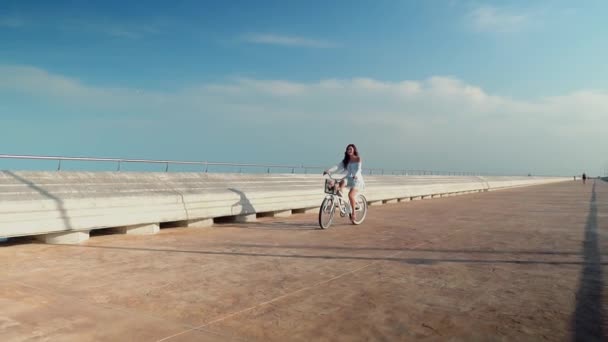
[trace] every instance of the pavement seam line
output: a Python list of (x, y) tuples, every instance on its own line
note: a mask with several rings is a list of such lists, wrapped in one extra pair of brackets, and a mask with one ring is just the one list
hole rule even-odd
[[(44, 292), (60, 297), (74, 298), (81, 301), (95, 306), (99, 306), (106, 309), (113, 311), (118, 311), (127, 314), (134, 314), (133, 310), (109, 304), (105, 304), (91, 303), (88, 299), (77, 296), (72, 296), (64, 294), (32, 285), (27, 284), (23, 282), (15, 280), (9, 280), (5, 283), (12, 283), (44, 293)], [(151, 319), (155, 319), (163, 321), (167, 321), (183, 326), (192, 328), (194, 326), (191, 324), (185, 323), (166, 318), (167, 317), (161, 317), (145, 313), (135, 312), (135, 314), (143, 316)], [(230, 337), (219, 333), (202, 329), (200, 331), (223, 337)], [(196, 330), (197, 326), (192, 329), (189, 330)]]
[[(196, 330), (207, 331), (201, 329), (216, 323), (217, 323), (241, 314), (283, 299), (287, 297), (319, 286), (328, 283), (359, 271), (373, 265), (385, 261), (383, 260), (377, 260), (350, 271), (338, 275), (326, 280), (321, 281), (309, 286), (284, 294), (267, 301), (255, 305), (220, 317), (193, 328), (164, 338), (157, 341), (158, 342), (163, 342), (183, 334)], [(407, 248), (416, 248), (423, 245), (436, 242), (437, 241), (425, 241)], [(463, 230), (465, 228), (454, 231), (450, 234), (445, 235), (441, 240), (445, 239)], [(385, 257), (392, 258), (406, 251), (398, 251)]]

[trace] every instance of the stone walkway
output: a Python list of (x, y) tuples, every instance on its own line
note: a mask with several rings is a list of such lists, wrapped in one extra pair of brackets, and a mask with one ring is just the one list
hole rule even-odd
[(327, 341), (508, 340), (599, 341), (608, 337), (606, 291), (608, 263), (600, 254), (608, 249), (608, 183), (590, 180), (585, 184), (573, 182), (371, 207), (366, 222), (360, 226), (349, 225), (347, 220), (339, 218), (330, 230), (317, 230), (316, 214), (301, 214), (286, 218), (262, 218), (254, 223), (216, 225), (211, 228), (168, 228), (153, 236), (99, 235), (80, 245), (47, 245), (21, 240), (0, 243), (0, 341)]

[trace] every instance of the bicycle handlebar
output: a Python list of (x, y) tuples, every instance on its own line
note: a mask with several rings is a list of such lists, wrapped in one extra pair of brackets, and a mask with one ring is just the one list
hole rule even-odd
[(347, 175), (343, 176), (345, 177), (340, 178), (336, 178), (332, 177), (333, 176), (329, 173), (325, 173), (324, 175), (327, 175), (329, 179), (330, 179), (334, 180), (339, 181), (343, 180), (347, 178)]

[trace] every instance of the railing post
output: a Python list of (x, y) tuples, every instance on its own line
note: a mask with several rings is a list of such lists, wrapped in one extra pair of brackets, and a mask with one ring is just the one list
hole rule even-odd
[(60, 171), (61, 169), (61, 161), (63, 160), (59, 159), (57, 171)]
[(117, 166), (117, 170), (115, 171), (120, 171), (121, 167), (121, 163), (122, 162), (118, 161)]
[(166, 165), (165, 172), (168, 172), (169, 167), (169, 163), (167, 161)]

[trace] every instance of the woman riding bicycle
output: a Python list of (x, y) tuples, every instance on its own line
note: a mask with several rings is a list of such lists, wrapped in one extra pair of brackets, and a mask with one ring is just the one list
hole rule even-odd
[(335, 166), (323, 172), (324, 175), (329, 174), (338, 170), (347, 172), (346, 177), (340, 181), (338, 190), (341, 192), (345, 186), (350, 187), (349, 198), (350, 204), (353, 209), (351, 215), (351, 222), (355, 223), (356, 219), (355, 203), (355, 199), (358, 191), (363, 189), (365, 185), (362, 175), (362, 163), (356, 147), (354, 144), (347, 145), (343, 160)]

